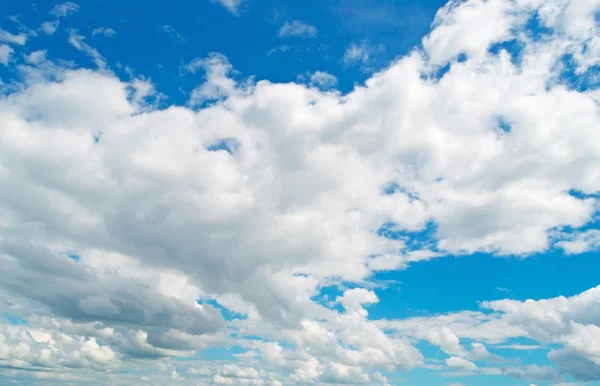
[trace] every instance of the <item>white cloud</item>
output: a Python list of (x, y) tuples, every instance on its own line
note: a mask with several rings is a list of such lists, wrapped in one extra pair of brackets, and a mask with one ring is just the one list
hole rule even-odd
[(59, 18), (71, 15), (79, 11), (80, 7), (76, 4), (73, 2), (68, 2), (62, 3), (55, 6), (51, 9), (50, 14), (55, 17)]
[(57, 30), (60, 23), (61, 22), (57, 19), (58, 20), (43, 22), (40, 27), (42, 31), (48, 35), (53, 35)]
[(279, 30), (277, 35), (280, 37), (298, 37), (307, 39), (308, 38), (316, 38), (318, 30), (315, 26), (305, 23), (301, 21), (296, 20), (291, 22), (285, 22)]
[(336, 85), (338, 81), (336, 77), (333, 75), (323, 71), (317, 71), (310, 75), (310, 84), (325, 89), (329, 89)]
[(0, 46), (0, 64), (4, 65), (4, 66), (8, 65), (8, 64), (11, 59), (12, 54), (14, 51), (10, 46), (3, 44), (1, 45)]
[[(12, 188), (0, 190), (0, 294), (32, 327), (5, 327), (0, 347), (11, 368), (33, 370), (39, 377), (104, 377), (102, 384), (112, 384), (108, 370), (125, 360), (129, 366), (142, 366), (132, 358), (155, 358), (156, 370), (151, 379), (158, 384), (181, 378), (226, 384), (384, 382), (381, 373), (421, 367), (470, 371), (542, 382), (557, 381), (562, 371), (582, 380), (598, 380), (598, 288), (576, 296), (525, 302), (506, 300), (482, 303), (484, 310), (401, 320), (368, 320), (367, 305), (378, 302), (376, 293), (364, 287), (375, 270), (404, 269), (411, 263), (445, 255), (481, 252), (525, 256), (552, 248), (557, 229), (588, 225), (597, 210), (599, 147), (598, 91), (582, 92), (559, 85), (556, 62), (566, 53), (579, 52), (586, 67), (594, 62), (593, 52), (580, 49), (598, 30), (589, 21), (588, 6), (548, 8), (547, 3), (497, 1), (457, 3), (441, 12), (433, 32), (424, 40), (425, 51), (414, 50), (345, 95), (299, 84), (241, 79), (228, 59), (218, 53), (194, 60), (184, 67), (190, 73), (202, 71), (204, 78), (191, 94), (189, 106), (155, 107), (142, 102), (155, 89), (145, 80), (124, 81), (109, 71), (105, 59), (73, 30), (68, 41), (95, 61), (99, 70), (71, 68), (50, 61), (44, 51), (31, 52), (17, 68), (25, 80), (0, 98), (0, 185)], [(493, 344), (511, 345), (519, 337), (559, 347), (548, 355), (556, 366), (514, 366), (498, 369), (484, 363), (496, 355)], [(236, 364), (189, 363), (197, 372), (175, 369), (168, 357), (194, 355), (195, 350), (235, 345), (244, 349)], [(517, 32), (536, 6), (543, 22), (560, 32), (537, 42)], [(344, 283), (354, 286), (335, 299), (344, 311), (331, 310), (314, 300), (323, 286)], [(487, 47), (509, 37), (520, 39), (524, 47), (517, 62), (507, 52), (489, 53)], [(423, 340), (440, 348), (449, 357), (446, 363), (425, 358), (413, 344)], [(425, 247), (410, 242), (412, 232), (427, 230), (428, 224), (436, 225)], [(368, 63), (371, 57), (358, 44), (348, 63)], [(199, 299), (214, 301), (240, 318), (225, 322), (218, 308)], [(398, 241), (379, 231), (384, 223), (404, 237)], [(433, 70), (449, 62), (449, 69), (441, 76)], [(586, 233), (563, 241), (589, 240)], [(97, 373), (75, 372), (76, 364)], [(490, 31), (478, 34), (481, 25), (490, 26)], [(580, 190), (587, 199), (567, 193)], [(41, 360), (52, 364), (40, 371)], [(463, 52), (465, 61), (454, 60)]]
[(284, 53), (290, 50), (291, 48), (291, 46), (287, 45), (280, 45), (269, 50), (266, 55), (269, 56), (269, 57), (278, 52)]
[(345, 51), (343, 58), (343, 62), (347, 65), (367, 65), (371, 60), (373, 55), (384, 50), (383, 46), (371, 46), (367, 40), (363, 40), (359, 42), (353, 42), (349, 45)]
[(8, 43), (13, 44), (24, 46), (27, 40), (27, 35), (23, 33), (17, 34), (13, 34), (7, 31), (0, 29), (0, 42)]
[(114, 29), (105, 27), (97, 27), (99, 28), (95, 28), (92, 32), (92, 36), (101, 35), (108, 37), (114, 37), (116, 36), (116, 32)]
[(239, 16), (242, 4), (246, 1), (244, 0), (211, 0), (213, 3), (217, 3), (221, 5), (226, 8), (229, 12), (236, 16)]
[(556, 243), (556, 246), (563, 249), (567, 254), (578, 254), (594, 250), (600, 249), (600, 230), (593, 229), (582, 232), (577, 232), (573, 234), (568, 234), (564, 235), (565, 239)]
[(451, 357), (446, 359), (446, 364), (449, 368), (457, 370), (472, 372), (472, 371), (476, 370), (477, 366), (472, 362), (463, 358), (457, 357)]
[(96, 49), (85, 43), (85, 37), (78, 34), (76, 30), (69, 30), (69, 43), (78, 50), (82, 52), (91, 57), (95, 65), (100, 69), (106, 69), (107, 63), (105, 59)]

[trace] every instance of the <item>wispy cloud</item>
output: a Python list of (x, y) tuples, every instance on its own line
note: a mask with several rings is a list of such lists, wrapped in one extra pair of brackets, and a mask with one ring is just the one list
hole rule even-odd
[(278, 32), (278, 37), (289, 37), (312, 38), (316, 38), (318, 30), (315, 26), (297, 20), (290, 22), (285, 22)]
[(220, 4), (221, 5), (227, 9), (228, 11), (234, 15), (238, 16), (240, 15), (241, 7), (245, 0), (210, 0), (214, 3)]
[(164, 25), (162, 28), (165, 33), (172, 39), (176, 42), (180, 44), (184, 44), (186, 40), (184, 35), (179, 32), (173, 27), (169, 25)]
[(108, 37), (114, 37), (116, 36), (116, 32), (114, 29), (105, 27), (97, 27), (99, 28), (95, 28), (92, 32), (92, 36), (101, 35)]
[(343, 58), (343, 62), (347, 65), (367, 65), (371, 60), (374, 54), (382, 52), (384, 49), (384, 47), (380, 45), (376, 46), (371, 46), (367, 40), (363, 40), (359, 42), (352, 42), (347, 48), (344, 54)]
[(64, 17), (75, 13), (79, 11), (80, 7), (76, 4), (73, 2), (64, 2), (66, 3), (59, 4), (55, 6), (54, 6), (50, 12), (51, 15), (57, 18)]
[(107, 63), (105, 59), (96, 49), (85, 43), (85, 37), (78, 34), (76, 30), (70, 30), (68, 42), (74, 47), (78, 50), (90, 56), (98, 68), (103, 70), (107, 68)]
[(280, 52), (283, 53), (289, 51), (291, 48), (291, 46), (287, 45), (280, 45), (280, 46), (272, 48), (268, 51), (266, 55), (270, 57), (271, 56), (276, 53)]

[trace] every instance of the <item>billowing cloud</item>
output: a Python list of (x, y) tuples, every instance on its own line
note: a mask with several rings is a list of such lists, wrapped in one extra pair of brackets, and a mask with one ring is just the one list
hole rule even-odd
[[(93, 59), (96, 69), (65, 65), (40, 50), (18, 58), (21, 84), (3, 89), (0, 101), (0, 279), (1, 313), (21, 318), (0, 324), (0, 364), (15, 381), (26, 375), (61, 381), (95, 378), (107, 383), (134, 384), (141, 381), (264, 385), (323, 383), (387, 384), (385, 373), (424, 367), (434, 370), (504, 376), (536, 382), (560, 380), (563, 373), (583, 381), (600, 379), (598, 287), (576, 296), (523, 302), (509, 299), (482, 303), (482, 310), (398, 320), (370, 320), (368, 309), (380, 300), (367, 285), (374, 272), (408, 268), (419, 261), (480, 252), (525, 257), (557, 247), (576, 254), (596, 247), (593, 225), (600, 182), (600, 119), (597, 90), (571, 87), (561, 72), (567, 65), (584, 80), (600, 59), (593, 45), (599, 31), (594, 16), (599, 4), (587, 1), (455, 1), (440, 11), (421, 49), (415, 49), (346, 94), (295, 83), (282, 84), (242, 77), (224, 55), (214, 53), (183, 66), (198, 82), (186, 106), (156, 107), (154, 85), (143, 79), (123, 80), (110, 70), (111, 64), (75, 31), (70, 32), (69, 43)], [(514, 339), (529, 339), (553, 349), (547, 356), (554, 365), (499, 364), (494, 345), (516, 345)], [(207, 362), (194, 355), (198, 349), (234, 347), (240, 352), (228, 363)], [(439, 349), (442, 360), (427, 357), (416, 348), (421, 341)], [(340, 293), (326, 301), (318, 300), (324, 286), (337, 286)], [(546, 29), (544, 39), (529, 30), (532, 17)], [(367, 64), (369, 55), (358, 51), (348, 55), (355, 63)], [(124, 363), (140, 376), (118, 374)], [(517, 42), (518, 51), (504, 48), (507, 41)], [(169, 358), (190, 357), (189, 366)], [(154, 360), (155, 371), (148, 371), (148, 357)], [(10, 33), (8, 44), (22, 44)], [(564, 229), (579, 230), (574, 236), (565, 235)], [(237, 10), (240, 2), (223, 2)]]

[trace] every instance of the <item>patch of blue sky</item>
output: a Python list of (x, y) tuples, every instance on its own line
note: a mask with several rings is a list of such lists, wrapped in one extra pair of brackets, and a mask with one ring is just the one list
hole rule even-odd
[(341, 304), (335, 301), (338, 296), (342, 296), (344, 290), (338, 285), (329, 285), (319, 289), (319, 294), (311, 298), (313, 300), (328, 308), (343, 312), (343, 308)]
[[(566, 256), (561, 250), (552, 250), (547, 252), (533, 255), (524, 259), (495, 257), (490, 254), (479, 253), (468, 256), (449, 256), (442, 259), (435, 259), (425, 263), (411, 265), (410, 270), (377, 272), (373, 278), (381, 280), (394, 280), (400, 284), (392, 287), (375, 289), (380, 302), (369, 307), (369, 317), (376, 319), (392, 319), (455, 312), (463, 310), (479, 311), (481, 301), (511, 298), (516, 300), (541, 299), (562, 296), (573, 296), (598, 285), (597, 272), (600, 272), (600, 260), (596, 258), (597, 253), (585, 253), (580, 255)], [(551, 285), (537, 285), (533, 278), (538, 278)], [(498, 288), (510, 290), (509, 294)]]
[(7, 320), (9, 324), (14, 325), (30, 326), (30, 324), (24, 319), (20, 316), (10, 313), (5, 313), (1, 316), (6, 320)]
[(600, 65), (595, 65), (583, 70), (578, 69), (578, 63), (572, 54), (569, 53), (562, 56), (559, 60), (560, 71), (557, 78), (548, 83), (547, 88), (553, 87), (557, 84), (561, 85), (570, 90), (581, 92), (591, 91), (600, 88)]
[(435, 243), (436, 239), (437, 224), (433, 221), (428, 221), (422, 229), (417, 231), (409, 231), (398, 228), (397, 224), (392, 222), (388, 222), (382, 225), (377, 232), (378, 235), (393, 240), (404, 240), (406, 243), (408, 248), (412, 250), (416, 250), (428, 248), (434, 251), (436, 251)]
[(225, 151), (231, 155), (233, 155), (241, 145), (235, 138), (223, 138), (208, 146), (207, 145), (207, 150), (215, 152), (218, 151)]
[(246, 316), (236, 313), (230, 310), (219, 303), (214, 299), (208, 298), (204, 298), (206, 299), (201, 299), (197, 300), (197, 304), (206, 304), (211, 305), (216, 308), (220, 310), (221, 314), (226, 321), (231, 321), (235, 319), (245, 319)]

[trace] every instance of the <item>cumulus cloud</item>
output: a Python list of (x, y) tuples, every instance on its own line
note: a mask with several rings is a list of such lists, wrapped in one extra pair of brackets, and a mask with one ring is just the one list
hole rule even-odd
[(280, 37), (290, 37), (311, 38), (315, 38), (318, 31), (316, 27), (301, 21), (296, 20), (291, 22), (285, 22), (279, 30), (277, 35)]
[(578, 254), (594, 250), (600, 249), (600, 230), (592, 229), (582, 232), (578, 232), (574, 234), (565, 234), (563, 239), (555, 244), (569, 254)]
[[(157, 371), (118, 381), (129, 385), (145, 376), (158, 384), (190, 379), (207, 384), (386, 383), (382, 372), (408, 370), (418, 366), (507, 376), (532, 382), (558, 381), (561, 371), (583, 381), (600, 379), (598, 287), (576, 296), (523, 302), (509, 299), (482, 303), (482, 310), (400, 320), (369, 320), (368, 308), (379, 300), (366, 284), (376, 271), (408, 268), (410, 264), (449, 254), (489, 253), (524, 257), (553, 248), (558, 230), (593, 225), (600, 182), (599, 94), (596, 90), (581, 91), (563, 83), (558, 64), (567, 53), (582, 76), (600, 61), (593, 49), (583, 49), (599, 33), (590, 2), (487, 1), (454, 2), (440, 11), (423, 44), (345, 95), (300, 84), (243, 78), (224, 55), (213, 53), (184, 65), (189, 77), (202, 73), (187, 106), (155, 107), (144, 102), (155, 90), (147, 80), (123, 80), (109, 70), (107, 61), (75, 31), (70, 32), (69, 43), (91, 57), (98, 69), (63, 66), (40, 51), (29, 53), (15, 70), (23, 74), (21, 85), (3, 91), (0, 101), (0, 187), (0, 217), (0, 294), (10, 301), (2, 306), (26, 320), (20, 327), (4, 323), (0, 343), (1, 365), (17, 377), (30, 370), (40, 377), (91, 377), (75, 369), (85, 367), (112, 385), (111, 370), (124, 361), (139, 370), (140, 359), (154, 358)], [(511, 345), (519, 337), (555, 347), (548, 357), (555, 365), (490, 367), (486, 362), (496, 356), (493, 344)], [(195, 350), (235, 345), (243, 350), (236, 363), (190, 363), (190, 372), (174, 366), (169, 357), (194, 355)], [(576, 252), (594, 247), (594, 233), (588, 230), (560, 240), (558, 246)], [(551, 32), (543, 40), (527, 35), (527, 23), (535, 14)], [(361, 66), (370, 61), (370, 50), (357, 43), (346, 59)], [(441, 348), (443, 361), (434, 362), (415, 347), (420, 340)], [(346, 286), (331, 304), (315, 300), (325, 285)], [(518, 54), (488, 48), (514, 38), (523, 47)], [(431, 230), (425, 245), (414, 245), (413, 236)], [(8, 34), (9, 43), (19, 45), (20, 39)], [(55, 11), (56, 18), (72, 11)]]

